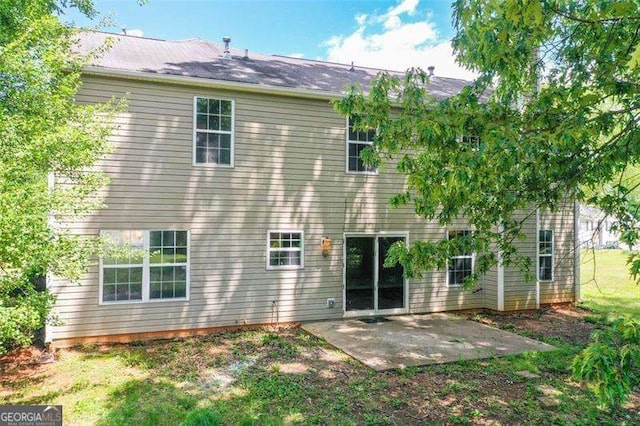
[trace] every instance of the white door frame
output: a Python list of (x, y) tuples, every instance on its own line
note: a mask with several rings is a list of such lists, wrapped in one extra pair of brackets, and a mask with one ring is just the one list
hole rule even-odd
[[(408, 303), (409, 305), (409, 281), (404, 275), (403, 290), (403, 308), (388, 309), (382, 310), (377, 309), (378, 305), (378, 289), (379, 267), (379, 237), (399, 237), (405, 239), (405, 244), (409, 245), (409, 232), (405, 231), (380, 231), (376, 232), (343, 232), (343, 254), (342, 258), (343, 262), (343, 317), (357, 317), (383, 315), (404, 314), (409, 312)], [(370, 310), (359, 310), (347, 311), (346, 284), (346, 248), (347, 238), (351, 237), (367, 237), (374, 238), (374, 308)]]

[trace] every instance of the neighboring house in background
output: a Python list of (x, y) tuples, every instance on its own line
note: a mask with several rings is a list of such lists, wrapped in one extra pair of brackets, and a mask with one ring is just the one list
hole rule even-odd
[[(447, 230), (416, 215), (411, 207), (391, 208), (387, 200), (405, 187), (405, 177), (396, 172), (394, 160), (377, 170), (363, 164), (359, 153), (373, 142), (371, 133), (355, 131), (349, 122), (335, 112), (329, 100), (340, 98), (347, 83), (359, 83), (366, 89), (380, 70), (309, 60), (228, 50), (198, 39), (175, 42), (111, 34), (116, 41), (100, 60), (84, 69), (83, 85), (76, 99), (81, 103), (105, 102), (113, 97), (127, 97), (129, 110), (118, 117), (119, 128), (111, 139), (117, 150), (99, 164), (112, 181), (104, 193), (106, 208), (69, 227), (78, 235), (106, 235), (151, 253), (142, 259), (103, 259), (88, 271), (80, 286), (53, 278), (52, 290), (57, 296), (55, 312), (63, 323), (50, 328), (48, 336), (56, 346), (85, 342), (205, 333), (215, 327), (330, 319), (365, 315), (419, 313), (477, 308), (500, 310), (536, 309), (540, 304), (575, 301), (578, 281), (574, 259), (574, 226), (577, 214), (571, 199), (558, 213), (519, 212), (527, 239), (516, 244), (537, 268), (539, 280), (527, 281), (517, 268), (497, 266), (481, 277), (478, 288), (463, 290), (462, 281), (474, 268), (475, 254), (468, 253), (451, 259), (446, 269), (427, 272), (422, 279), (406, 279), (401, 267), (383, 268), (384, 257), (393, 242), (462, 237), (471, 230), (463, 219)], [(428, 89), (433, 96), (443, 98), (459, 92), (468, 82), (433, 75)], [(108, 33), (82, 33), (80, 46), (85, 50), (103, 45)]]
[(580, 245), (586, 248), (618, 248), (621, 244), (619, 237), (616, 233), (612, 231), (612, 226), (616, 221), (616, 219), (607, 215), (601, 210), (595, 207), (584, 205), (580, 205), (579, 236)]

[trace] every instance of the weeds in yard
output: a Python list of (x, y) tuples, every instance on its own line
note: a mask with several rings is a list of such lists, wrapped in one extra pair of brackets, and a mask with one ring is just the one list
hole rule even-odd
[(212, 408), (197, 408), (188, 412), (185, 419), (181, 424), (181, 426), (219, 426), (223, 425), (222, 416)]
[(394, 370), (398, 375), (404, 377), (409, 378), (414, 376), (421, 372), (421, 368), (419, 367), (405, 367), (407, 368), (402, 368)]
[[(581, 421), (585, 424), (639, 422), (640, 404), (620, 409), (616, 414), (599, 410), (588, 389), (571, 380), (570, 367), (573, 358), (584, 346), (567, 341), (562, 335), (547, 336), (544, 340), (556, 342), (557, 351), (421, 367), (412, 367), (379, 373), (350, 358), (338, 354), (323, 341), (298, 330), (255, 330), (181, 340), (86, 348), (60, 352), (59, 362), (40, 367), (36, 372), (26, 367), (25, 377), (9, 372), (8, 379), (3, 376), (0, 403), (59, 403), (64, 405), (65, 424), (90, 424), (105, 425), (128, 424), (297, 424), (365, 424), (486, 423), (573, 424)], [(545, 385), (561, 391), (559, 407), (546, 409), (540, 407), (538, 385)], [(511, 325), (517, 330), (525, 328), (515, 317), (495, 318), (485, 314), (482, 320)], [(541, 375), (536, 379), (525, 379), (513, 373), (525, 370)], [(226, 383), (215, 382), (222, 377)]]

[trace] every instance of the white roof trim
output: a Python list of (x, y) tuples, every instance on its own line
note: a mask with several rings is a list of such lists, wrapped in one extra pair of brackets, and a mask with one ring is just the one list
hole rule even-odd
[(92, 66), (87, 66), (82, 69), (82, 74), (89, 75), (102, 76), (174, 84), (240, 91), (311, 99), (328, 100), (338, 99), (344, 97), (345, 93), (322, 92), (305, 89), (282, 87), (266, 86), (254, 84), (185, 76), (124, 70)]

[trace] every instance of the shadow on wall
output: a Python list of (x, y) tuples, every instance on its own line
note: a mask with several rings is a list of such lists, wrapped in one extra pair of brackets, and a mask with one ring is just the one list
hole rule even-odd
[[(387, 199), (404, 186), (404, 178), (393, 173), (391, 164), (378, 175), (345, 174), (345, 122), (326, 101), (302, 100), (129, 82), (122, 93), (105, 92), (102, 100), (128, 92), (129, 112), (120, 117), (121, 128), (113, 138), (118, 150), (102, 163), (112, 181), (105, 193), (106, 208), (88, 219), (87, 228), (96, 234), (100, 229), (143, 230), (190, 229), (190, 301), (167, 301), (152, 303), (98, 305), (97, 267), (93, 269), (86, 303), (62, 317), (75, 335), (94, 335), (298, 320), (342, 317), (342, 232), (407, 231), (424, 228), (424, 220), (415, 216), (410, 208), (390, 209)], [(235, 168), (192, 165), (193, 99), (195, 95), (235, 99)], [(298, 270), (266, 270), (266, 242), (268, 229), (297, 229), (305, 231), (305, 266)], [(334, 241), (330, 256), (323, 258), (319, 245), (326, 234)], [(325, 306), (328, 297), (335, 298), (337, 306), (331, 311)], [(102, 87), (89, 81), (94, 91)], [(449, 293), (449, 289), (439, 287), (438, 292)]]

